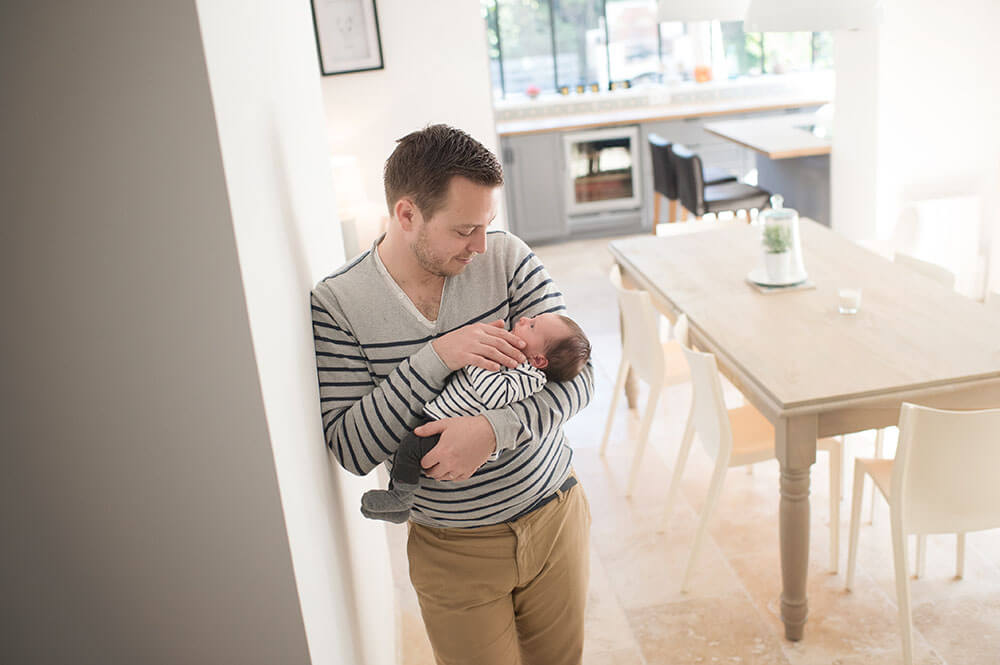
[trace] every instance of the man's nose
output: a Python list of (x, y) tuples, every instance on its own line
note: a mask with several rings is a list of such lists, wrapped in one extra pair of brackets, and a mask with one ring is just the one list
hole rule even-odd
[(470, 244), (470, 250), (475, 252), (478, 254), (485, 254), (486, 250), (486, 232), (484, 228), (481, 232), (474, 233), (472, 242)]

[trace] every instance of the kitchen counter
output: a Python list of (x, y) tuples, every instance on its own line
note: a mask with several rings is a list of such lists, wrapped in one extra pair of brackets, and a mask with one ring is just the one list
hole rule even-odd
[(773, 160), (830, 154), (832, 142), (829, 136), (821, 137), (814, 134), (811, 128), (816, 122), (816, 115), (808, 112), (781, 116), (705, 123), (704, 130), (753, 150)]
[(718, 100), (616, 109), (557, 115), (542, 116), (498, 122), (496, 126), (498, 135), (502, 137), (558, 131), (590, 129), (668, 120), (716, 116), (814, 106), (828, 103), (831, 99), (818, 95), (790, 95), (784, 95)]

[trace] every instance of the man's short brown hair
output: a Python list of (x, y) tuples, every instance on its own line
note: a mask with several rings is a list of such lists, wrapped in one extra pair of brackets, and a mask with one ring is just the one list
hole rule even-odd
[(569, 334), (551, 344), (544, 354), (549, 362), (543, 371), (548, 381), (567, 381), (573, 379), (581, 372), (591, 355), (591, 344), (583, 331), (577, 323), (567, 316), (559, 315), (560, 319), (564, 322), (569, 330)]
[(403, 197), (411, 198), (425, 219), (430, 219), (444, 204), (449, 184), (453, 176), (461, 176), (479, 185), (497, 187), (503, 184), (502, 166), (494, 154), (479, 142), (463, 131), (443, 124), (435, 124), (411, 133), (398, 140), (396, 147), (385, 163), (384, 174), (385, 195), (390, 215), (396, 202)]

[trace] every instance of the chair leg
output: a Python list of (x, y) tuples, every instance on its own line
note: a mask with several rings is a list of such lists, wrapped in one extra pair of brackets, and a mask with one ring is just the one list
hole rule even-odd
[(694, 438), (694, 409), (693, 404), (687, 420), (686, 428), (683, 435), (679, 452), (675, 463), (666, 501), (666, 509), (663, 528), (666, 531), (671, 519), (674, 504), (679, 488), (680, 482)]
[(835, 575), (839, 569), (840, 502), (839, 495), (840, 488), (843, 458), (843, 447), (838, 441), (836, 445), (829, 450), (830, 460), (830, 557), (830, 571)]
[(628, 361), (623, 358), (620, 364), (617, 376), (605, 429), (599, 450), (599, 456), (604, 457), (618, 404), (621, 394), (624, 390), (625, 381), (628, 371), (629, 365)]
[(898, 612), (900, 629), (903, 646), (903, 665), (912, 665), (913, 659), (913, 649), (911, 601), (906, 552), (906, 540), (900, 519), (898, 506), (891, 506), (890, 515)]
[(652, 233), (655, 237), (660, 218), (661, 204), (661, 195), (657, 192), (653, 192), (654, 206), (654, 210), (652, 224)]
[[(885, 428), (881, 428), (876, 431), (874, 457), (879, 459), (882, 458), (884, 441)], [(871, 498), (868, 522), (874, 525), (876, 489), (874, 482), (872, 484), (870, 497)]]
[(965, 545), (965, 538), (966, 534), (962, 532), (957, 533), (956, 554), (956, 578), (964, 578)]
[(626, 490), (626, 496), (632, 496), (633, 491), (641, 465), (648, 439), (649, 432), (656, 409), (659, 396), (662, 389), (662, 382), (658, 384), (651, 386), (645, 413), (643, 417), (638, 438), (637, 447), (634, 456), (630, 472)]
[(670, 199), (668, 203), (668, 222), (672, 223), (677, 221), (677, 199)]
[(866, 473), (860, 461), (856, 459), (854, 471), (854, 480), (852, 496), (847, 565), (845, 587), (848, 591), (852, 589), (854, 581), (858, 540), (860, 529), (862, 501), (865, 477)]
[(722, 491), (727, 467), (724, 459), (716, 460), (716, 465), (708, 492), (705, 505), (701, 515), (695, 538), (682, 581), (681, 592), (685, 594), (688, 590), (693, 570), (704, 541), (709, 521), (713, 515)]
[(926, 534), (919, 534), (916, 538), (916, 567), (915, 578), (925, 577), (926, 569)]

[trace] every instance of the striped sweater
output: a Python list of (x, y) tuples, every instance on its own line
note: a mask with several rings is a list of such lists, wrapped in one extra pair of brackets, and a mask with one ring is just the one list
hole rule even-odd
[[(537, 258), (521, 240), (501, 230), (488, 233), (487, 251), (458, 275), (446, 278), (438, 318), (430, 331), (406, 308), (374, 256), (374, 247), (319, 283), (312, 291), (312, 314), (324, 433), (327, 445), (347, 471), (365, 475), (382, 462), (389, 465), (403, 435), (424, 420), (422, 408), (442, 391), (451, 373), (430, 345), (431, 340), (470, 323), (503, 319), (508, 327), (520, 317), (565, 310), (563, 297)], [(589, 402), (593, 389), (593, 369), (590, 362), (572, 382), (548, 382), (536, 393), (511, 405), (482, 412), (495, 432), (499, 458), (485, 463), (469, 480), (444, 482), (425, 478), (416, 494), (411, 520), (425, 525), (441, 527), (472, 527), (499, 523), (514, 516), (557, 489), (569, 473), (572, 454), (561, 425)]]

